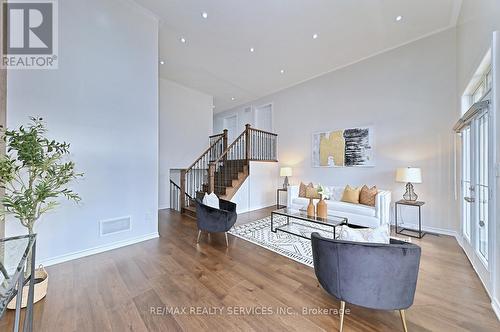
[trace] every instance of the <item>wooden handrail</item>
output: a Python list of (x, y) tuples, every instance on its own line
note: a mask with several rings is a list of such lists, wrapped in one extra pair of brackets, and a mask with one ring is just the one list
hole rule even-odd
[(274, 136), (278, 136), (278, 134), (270, 132), (269, 132), (259, 129), (249, 127), (249, 130), (263, 133), (268, 134)]
[(225, 137), (224, 134), (221, 134), (221, 137), (218, 139), (213, 143), (203, 152), (199, 158), (194, 161), (196, 162), (194, 162), (187, 168), (184, 170), (187, 172), (193, 168), (203, 157), (206, 154), (221, 140)]
[(227, 156), (228, 153), (235, 144), (240, 140), (242, 136), (246, 134), (247, 130), (245, 130), (227, 147), (218, 159), (212, 162), (211, 163), (211, 164), (215, 164), (221, 161), (221, 159), (222, 159)]
[[(212, 162), (214, 164), (221, 161), (224, 157), (225, 158), (233, 146), (241, 139), (243, 135), (247, 134), (248, 131), (252, 131), (259, 132), (273, 136), (277, 137), (278, 135), (279, 134), (269, 132), (259, 129), (253, 128), (248, 124), (247, 123), (245, 130), (227, 147), (218, 159)], [(249, 145), (250, 141), (248, 136), (246, 137), (247, 141), (247, 145)], [(248, 152), (248, 147), (247, 150)]]
[(174, 181), (170, 179), (170, 184), (174, 186), (175, 187), (180, 190), (181, 189)]
[(213, 138), (220, 136), (223, 136), (225, 134), (223, 133), (219, 133), (221, 134), (217, 134), (209, 136), (210, 139)]
[[(181, 187), (174, 182), (174, 181), (170, 179), (170, 184), (174, 186), (174, 187), (180, 191), (181, 191)], [(192, 199), (192, 198), (188, 193), (184, 193), (188, 198)]]
[[(243, 132), (228, 146), (228, 133), (226, 129), (220, 134), (210, 136), (210, 145), (197, 160), (186, 169), (181, 170), (181, 181), (180, 185), (181, 191), (195, 198), (202, 191), (224, 193), (227, 188), (234, 186), (235, 177), (248, 166), (249, 161), (253, 160), (258, 161), (276, 161), (277, 141), (277, 134), (258, 129), (251, 128), (250, 124), (246, 124)], [(188, 195), (181, 195), (181, 206), (186, 207), (190, 200)], [(246, 172), (248, 176), (248, 168)]]

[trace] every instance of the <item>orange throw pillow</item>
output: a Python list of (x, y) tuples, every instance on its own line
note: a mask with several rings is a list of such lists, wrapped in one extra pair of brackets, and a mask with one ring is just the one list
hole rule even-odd
[(378, 191), (376, 186), (371, 187), (373, 188), (368, 188), (368, 186), (364, 185), (361, 189), (359, 199), (359, 203), (365, 205), (374, 207), (375, 206), (376, 198)]
[(341, 200), (343, 202), (351, 203), (355, 204), (359, 204), (360, 190), (362, 189), (358, 188), (354, 188), (348, 185), (347, 185), (344, 190)]

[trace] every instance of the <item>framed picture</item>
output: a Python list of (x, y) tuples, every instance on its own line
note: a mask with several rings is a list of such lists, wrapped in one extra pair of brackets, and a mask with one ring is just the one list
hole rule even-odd
[(372, 127), (358, 127), (326, 132), (322, 132), (314, 133), (312, 139), (312, 167), (374, 167), (375, 165), (373, 146), (374, 138), (373, 139), (374, 131)]

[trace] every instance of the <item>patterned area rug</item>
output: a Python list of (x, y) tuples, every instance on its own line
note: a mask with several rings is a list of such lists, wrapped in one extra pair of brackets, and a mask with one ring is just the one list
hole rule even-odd
[[(275, 233), (271, 231), (271, 217), (267, 217), (253, 222), (233, 227), (228, 233), (248, 241), (308, 266), (313, 267), (313, 259), (312, 254), (311, 241), (294, 235), (279, 231)], [(288, 228), (305, 236), (310, 237), (311, 231), (318, 232), (324, 237), (333, 238), (332, 228), (314, 224), (304, 221), (297, 220), (289, 224)], [(277, 226), (284, 225), (286, 221), (286, 217), (275, 217), (273, 224)]]

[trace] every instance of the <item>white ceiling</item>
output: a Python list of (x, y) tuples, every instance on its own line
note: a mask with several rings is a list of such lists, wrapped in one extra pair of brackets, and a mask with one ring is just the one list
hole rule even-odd
[[(461, 0), (211, 0), (134, 0), (160, 18), (160, 58), (166, 62), (160, 66), (161, 77), (172, 80), (214, 96), (216, 112), (250, 101), (360, 60), (455, 25), (460, 11)], [(208, 12), (208, 19), (202, 18), (201, 12)], [(401, 14), (403, 18), (399, 23), (394, 19)], [(180, 43), (181, 36), (187, 40), (186, 44)], [(249, 51), (250, 47), (256, 48), (254, 54)], [(316, 39), (311, 38), (314, 33), (320, 36)], [(281, 69), (285, 70), (284, 74), (279, 73)]]

